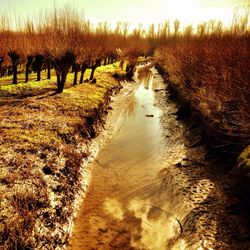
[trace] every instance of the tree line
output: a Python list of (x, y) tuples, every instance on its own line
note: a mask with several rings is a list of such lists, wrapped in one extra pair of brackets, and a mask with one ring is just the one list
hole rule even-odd
[[(231, 26), (226, 29), (221, 21), (212, 20), (200, 24), (196, 27), (189, 25), (183, 29), (179, 20), (169, 21), (156, 25), (152, 23), (146, 31), (141, 24), (131, 32), (128, 23), (118, 22), (113, 31), (106, 22), (100, 23), (95, 27), (75, 9), (68, 5), (63, 8), (56, 8), (46, 11), (39, 16), (38, 20), (32, 21), (27, 19), (22, 26), (14, 30), (10, 24), (12, 20), (4, 15), (0, 16), (1, 21), (0, 28), (0, 76), (13, 75), (13, 84), (18, 84), (18, 67), (22, 68), (25, 73), (25, 82), (29, 82), (29, 75), (32, 71), (37, 73), (37, 80), (41, 80), (41, 71), (46, 68), (48, 80), (51, 78), (51, 69), (55, 70), (57, 81), (57, 92), (62, 93), (68, 73), (71, 68), (74, 73), (74, 79), (72, 84), (83, 83), (84, 79), (84, 74), (87, 68), (91, 69), (90, 81), (94, 79), (95, 69), (102, 64), (105, 65), (119, 60), (122, 67), (125, 60), (128, 61), (127, 70), (127, 75), (132, 77), (138, 55), (155, 55), (156, 59), (169, 64), (169, 70), (174, 67), (170, 60), (183, 64), (180, 69), (182, 76), (188, 66), (201, 70), (201, 60), (217, 57), (216, 52), (226, 49), (232, 53), (230, 61), (235, 61), (242, 56), (238, 53), (244, 54), (249, 44), (249, 26), (248, 21), (249, 9), (244, 9), (244, 13), (236, 13)], [(225, 52), (221, 57), (228, 60)], [(210, 54), (204, 52), (213, 49)], [(201, 73), (197, 71), (195, 75)], [(184, 83), (187, 80), (183, 78)]]
[(12, 84), (18, 84), (18, 68), (24, 68), (25, 74), (25, 82), (29, 82), (29, 74), (33, 72), (37, 73), (37, 81), (41, 81), (41, 71), (46, 68), (47, 74), (47, 78), (51, 79), (51, 69), (54, 69), (57, 77), (57, 92), (60, 93), (63, 91), (67, 76), (71, 68), (74, 73), (73, 85), (84, 82), (84, 74), (87, 68), (91, 69), (90, 81), (94, 80), (94, 74), (97, 67), (116, 62), (118, 59), (123, 67), (123, 61), (128, 60), (129, 64), (127, 68), (128, 75), (131, 75), (136, 59), (141, 55), (145, 55), (147, 48), (147, 43), (142, 37), (135, 33), (128, 34), (128, 24), (118, 22), (115, 30), (111, 30), (106, 22), (100, 23), (94, 28), (89, 21), (85, 21), (82, 17), (79, 12), (67, 5), (67, 8), (48, 10), (41, 17), (38, 25), (33, 21), (27, 20), (24, 26), (16, 30), (11, 29), (6, 20), (6, 16), (1, 16), (0, 37), (0, 78), (9, 75), (13, 76)]

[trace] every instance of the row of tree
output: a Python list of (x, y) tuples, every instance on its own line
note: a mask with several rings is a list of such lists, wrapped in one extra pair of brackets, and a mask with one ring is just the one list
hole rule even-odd
[[(51, 75), (51, 69), (54, 68), (57, 78), (57, 92), (62, 93), (68, 72), (71, 68), (75, 73), (73, 85), (78, 83), (78, 73), (80, 72), (79, 84), (83, 82), (85, 72), (87, 68), (91, 68), (90, 80), (93, 80), (95, 69), (102, 64), (106, 65), (117, 60), (124, 61), (125, 59), (129, 61), (130, 65), (134, 65), (138, 56), (146, 54), (147, 48), (146, 40), (136, 34), (128, 34), (128, 26), (118, 23), (116, 29), (113, 31), (109, 28), (107, 23), (99, 23), (97, 27), (92, 27), (89, 21), (85, 21), (77, 11), (67, 6), (67, 8), (59, 9), (48, 11), (43, 15), (42, 20), (47, 20), (41, 22), (35, 26), (34, 22), (28, 20), (24, 27), (18, 31), (14, 31), (7, 26), (2, 26), (0, 32), (1, 41), (0, 42), (0, 77), (7, 75), (13, 75), (13, 84), (18, 84), (18, 65), (25, 69), (25, 82), (29, 82), (29, 75), (32, 71), (37, 73), (37, 80), (41, 80), (41, 70), (47, 69), (47, 78), (50, 79)], [(133, 70), (134, 66), (127, 69)]]
[[(136, 61), (138, 56), (152, 54), (159, 48), (164, 47), (175, 47), (179, 44), (190, 46), (190, 52), (194, 46), (203, 47), (202, 41), (208, 40), (212, 45), (218, 39), (232, 43), (231, 37), (246, 37), (248, 33), (248, 18), (246, 18), (248, 12), (244, 13), (244, 19), (236, 13), (231, 27), (225, 29), (221, 21), (209, 21), (198, 25), (195, 30), (193, 26), (188, 26), (181, 29), (180, 20), (174, 20), (173, 24), (168, 21), (157, 26), (153, 24), (146, 31), (141, 24), (131, 32), (129, 29), (129, 24), (118, 22), (115, 29), (112, 31), (107, 23), (100, 23), (94, 28), (89, 21), (85, 21), (79, 12), (69, 6), (63, 7), (65, 8), (49, 10), (40, 15), (39, 22), (27, 20), (25, 24), (14, 30), (10, 27), (10, 20), (5, 16), (0, 17), (1, 21), (0, 28), (0, 78), (6, 74), (13, 75), (13, 84), (18, 83), (18, 66), (21, 65), (25, 72), (25, 81), (29, 82), (29, 73), (33, 71), (37, 73), (37, 80), (41, 80), (41, 70), (46, 69), (48, 80), (51, 76), (51, 69), (54, 68), (57, 78), (57, 92), (62, 93), (68, 72), (72, 68), (75, 75), (73, 84), (82, 83), (84, 79), (84, 74), (87, 68), (91, 68), (91, 72), (90, 81), (94, 78), (95, 69), (102, 64), (107, 64), (112, 63), (116, 60), (120, 60), (122, 66), (125, 59), (129, 62), (128, 68), (128, 76), (132, 76)], [(78, 80), (78, 73), (80, 73), (80, 79)], [(238, 44), (237, 39), (233, 41)], [(178, 46), (179, 50), (182, 48)]]

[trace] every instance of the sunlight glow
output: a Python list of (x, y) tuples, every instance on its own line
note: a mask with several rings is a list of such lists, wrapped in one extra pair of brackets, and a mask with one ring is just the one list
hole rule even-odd
[(132, 15), (132, 23), (142, 23), (146, 26), (151, 24), (152, 22), (156, 24), (168, 20), (172, 23), (176, 19), (180, 19), (181, 28), (191, 24), (195, 26), (200, 23), (211, 20), (221, 20), (225, 26), (229, 26), (231, 24), (233, 16), (234, 8), (236, 6), (228, 5), (227, 4), (218, 6), (216, 8), (212, 6), (208, 6), (207, 1), (201, 0), (166, 0), (161, 6), (155, 14), (154, 19), (148, 15), (144, 15), (143, 19), (137, 16)]
[[(247, 4), (250, 0), (156, 0), (152, 1), (138, 0), (107, 0), (103, 1), (99, 0), (54, 0), (57, 7), (63, 7), (67, 3), (75, 7), (80, 11), (81, 9), (82, 16), (91, 21), (94, 25), (105, 21), (109, 24), (111, 28), (115, 27), (118, 21), (129, 23), (131, 29), (135, 28), (141, 23), (146, 30), (151, 23), (158, 24), (168, 21), (172, 24), (175, 19), (179, 19), (181, 27), (184, 27), (190, 24), (195, 26), (202, 22), (212, 20), (221, 20), (225, 26), (229, 26), (231, 24), (234, 10), (237, 7)], [(0, 0), (1, 9), (8, 13), (12, 12), (9, 10), (15, 10), (15, 13), (24, 17), (26, 16), (33, 17), (42, 10), (53, 7), (53, 0), (45, 0), (41, 1), (25, 0), (20, 1), (18, 0)]]

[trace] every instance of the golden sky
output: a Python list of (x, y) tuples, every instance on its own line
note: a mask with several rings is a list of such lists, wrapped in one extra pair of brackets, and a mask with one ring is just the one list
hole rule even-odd
[[(55, 0), (57, 6), (62, 6), (68, 1), (84, 14), (85, 12), (85, 17), (95, 23), (102, 21), (106, 21), (113, 27), (117, 21), (128, 21), (133, 27), (141, 23), (146, 27), (150, 24), (163, 22), (166, 20), (173, 20), (176, 18), (180, 19), (182, 25), (195, 24), (212, 19), (221, 19), (226, 26), (231, 23), (234, 8), (241, 6), (244, 4), (250, 4), (250, 0)], [(15, 12), (24, 16), (28, 15), (32, 17), (42, 9), (51, 8), (53, 5), (54, 0), (0, 0), (0, 9), (7, 11), (15, 9)]]

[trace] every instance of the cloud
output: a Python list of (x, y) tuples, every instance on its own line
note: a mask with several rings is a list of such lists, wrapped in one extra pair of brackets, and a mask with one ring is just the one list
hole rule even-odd
[(122, 204), (118, 201), (116, 199), (108, 198), (107, 198), (104, 203), (104, 207), (106, 211), (110, 213), (113, 217), (119, 220), (122, 220), (124, 217), (124, 213), (122, 208)]
[[(163, 250), (168, 249), (170, 245), (174, 245), (174, 244), (181, 232), (181, 229), (178, 222), (174, 217), (174, 216), (167, 212), (161, 209), (151, 205), (148, 201), (137, 199), (133, 199), (135, 200), (130, 201), (128, 206), (128, 210), (133, 213), (136, 218), (140, 219), (141, 223), (140, 227), (141, 227), (140, 237), (133, 235), (131, 242), (131, 246), (137, 249), (152, 249)], [(184, 241), (177, 243), (183, 245), (185, 245)]]

